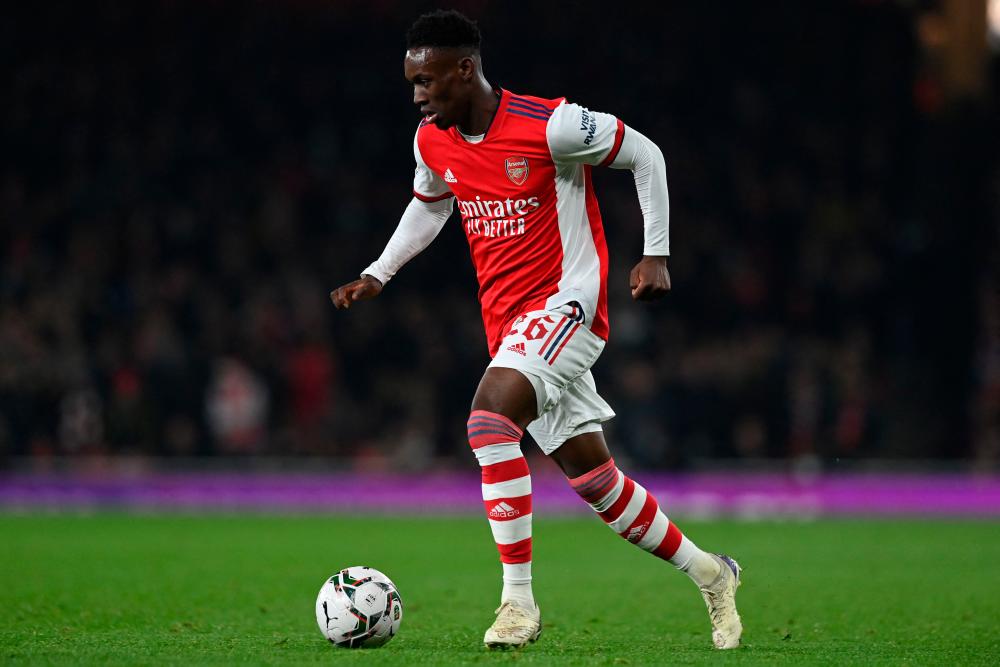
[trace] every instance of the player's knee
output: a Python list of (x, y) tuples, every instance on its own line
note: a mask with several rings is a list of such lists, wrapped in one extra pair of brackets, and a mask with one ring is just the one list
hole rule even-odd
[(512, 421), (503, 415), (495, 412), (484, 410), (472, 410), (467, 425), (467, 430), (470, 446), (475, 450), (485, 447), (503, 444), (519, 444), (524, 432)]
[(621, 473), (617, 467), (613, 459), (608, 459), (606, 462), (577, 476), (567, 477), (571, 486), (587, 503), (594, 503), (607, 496), (616, 486)]
[(612, 458), (605, 441), (602, 432), (598, 430), (577, 435), (569, 439), (553, 452), (551, 456), (570, 480), (588, 475), (599, 469), (603, 469)]

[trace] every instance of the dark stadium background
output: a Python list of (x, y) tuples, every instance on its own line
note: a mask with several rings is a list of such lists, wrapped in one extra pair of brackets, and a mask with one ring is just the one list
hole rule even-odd
[[(418, 118), (402, 74), (403, 32), (428, 3), (310, 1), (85, 3), (41, 1), (6, 9), (0, 35), (0, 451), (6, 469), (89, 468), (122, 462), (169, 466), (311, 465), (410, 470), (475, 467), (463, 434), (470, 398), (488, 359), (465, 239), (454, 223), (374, 301), (337, 313), (326, 296), (377, 257), (410, 197), (413, 134)], [(854, 469), (860, 460), (895, 469), (947, 459), (947, 468), (995, 469), (1000, 455), (1000, 65), (975, 2), (848, 0), (758, 3), (547, 3), (455, 2), (483, 28), (485, 73), (492, 83), (523, 93), (569, 99), (616, 115), (657, 142), (666, 156), (670, 189), (673, 293), (654, 305), (632, 303), (626, 288), (628, 272), (641, 253), (641, 219), (629, 173), (601, 171), (597, 183), (612, 254), (610, 284), (611, 341), (595, 369), (599, 388), (619, 414), (608, 430), (614, 453), (642, 468), (689, 469), (718, 465)]]

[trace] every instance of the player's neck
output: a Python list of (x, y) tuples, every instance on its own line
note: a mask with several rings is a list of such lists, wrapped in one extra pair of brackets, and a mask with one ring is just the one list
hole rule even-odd
[(499, 105), (499, 94), (484, 80), (480, 80), (480, 84), (471, 97), (468, 114), (466, 119), (458, 123), (458, 130), (467, 136), (473, 136), (485, 134), (491, 124)]

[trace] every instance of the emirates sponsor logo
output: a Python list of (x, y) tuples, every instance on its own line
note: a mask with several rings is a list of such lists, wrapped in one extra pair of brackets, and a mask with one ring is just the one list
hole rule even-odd
[(542, 205), (537, 196), (532, 196), (526, 199), (484, 200), (480, 196), (476, 196), (474, 200), (459, 200), (459, 208), (464, 218), (477, 218), (490, 219), (513, 218), (520, 216), (525, 216), (535, 211)]
[(503, 501), (501, 501), (494, 506), (490, 511), (488, 515), (490, 519), (508, 519), (516, 517), (520, 515), (520, 511)]
[(528, 162), (526, 158), (521, 156), (512, 156), (505, 159), (505, 168), (508, 178), (516, 185), (522, 185), (527, 180), (529, 172)]
[(650, 524), (648, 521), (640, 525), (634, 527), (630, 529), (626, 537), (627, 540), (633, 544), (639, 542), (645, 534)]
[(476, 195), (474, 199), (458, 200), (458, 206), (461, 212), (468, 236), (504, 237), (524, 235), (527, 217), (542, 207), (538, 196), (532, 196), (525, 199), (508, 198), (504, 200), (485, 200)]

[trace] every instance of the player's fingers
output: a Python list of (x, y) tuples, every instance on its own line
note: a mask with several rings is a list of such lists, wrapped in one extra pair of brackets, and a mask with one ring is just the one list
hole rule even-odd
[(346, 289), (343, 286), (333, 291), (330, 296), (335, 307), (339, 309), (349, 308), (350, 304), (350, 299)]
[(651, 286), (644, 294), (642, 300), (647, 301), (652, 301), (661, 298), (666, 294), (666, 290), (661, 286)]
[(633, 295), (636, 300), (645, 301), (651, 301), (659, 299), (666, 295), (668, 288), (664, 284), (660, 283), (647, 282), (642, 285), (640, 289), (635, 291)]
[(633, 300), (642, 300), (644, 294), (648, 287), (648, 285), (643, 283), (639, 277), (634, 282), (632, 286), (632, 292), (631, 292)]
[(368, 286), (362, 283), (355, 286), (351, 291), (351, 300), (354, 301), (360, 300), (368, 297), (369, 293)]
[(630, 273), (629, 280), (629, 287), (634, 291), (639, 285), (641, 281), (638, 269), (638, 267), (634, 267)]

